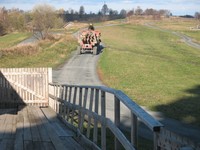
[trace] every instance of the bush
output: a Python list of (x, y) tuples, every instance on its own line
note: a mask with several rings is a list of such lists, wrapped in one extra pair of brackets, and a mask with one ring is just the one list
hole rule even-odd
[(6, 30), (2, 22), (0, 22), (0, 36), (2, 36), (6, 34)]

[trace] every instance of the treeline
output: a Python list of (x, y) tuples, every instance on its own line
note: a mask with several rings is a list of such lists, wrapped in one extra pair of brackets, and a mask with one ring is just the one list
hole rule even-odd
[[(108, 7), (107, 4), (104, 4), (99, 12), (95, 13), (91, 12), (86, 14), (84, 6), (80, 6), (79, 12), (72, 9), (66, 10), (62, 9), (56, 10), (53, 6), (46, 4), (39, 4), (41, 5), (37, 5), (30, 11), (24, 11), (17, 9), (7, 9), (4, 7), (0, 8), (0, 35), (4, 35), (7, 33), (15, 31), (24, 31), (24, 30), (28, 31), (37, 32), (41, 33), (44, 37), (48, 34), (49, 29), (54, 28), (59, 28), (63, 27), (66, 22), (71, 21), (91, 21), (89, 22), (98, 21), (104, 21), (108, 20), (124, 18), (129, 17), (134, 15), (138, 16), (143, 15), (147, 16), (150, 15), (154, 17), (152, 18), (159, 19), (163, 16), (167, 17), (172, 16), (172, 13), (168, 10), (163, 9), (159, 10), (154, 9), (152, 8), (148, 8), (144, 10), (140, 7), (138, 6), (137, 8), (130, 10), (121, 9), (120, 11), (114, 10)], [(199, 20), (200, 16), (200, 12), (196, 12), (194, 15), (195, 18)]]
[(45, 4), (41, 5), (38, 5), (33, 8), (33, 10), (29, 11), (24, 11), (17, 9), (7, 9), (4, 7), (0, 8), (0, 35), (4, 35), (11, 32), (18, 31), (26, 31), (33, 32), (35, 31), (40, 32), (43, 34), (47, 33), (49, 29), (54, 28), (59, 28), (63, 27), (64, 23), (63, 18), (59, 17), (55, 8), (49, 5)]

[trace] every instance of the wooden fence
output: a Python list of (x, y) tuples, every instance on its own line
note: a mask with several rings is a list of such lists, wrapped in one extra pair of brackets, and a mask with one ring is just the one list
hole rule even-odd
[[(140, 123), (144, 124), (151, 132), (153, 136), (153, 150), (200, 150), (200, 145), (193, 142), (172, 132), (165, 129), (162, 124), (157, 121), (121, 91), (101, 86), (85, 86), (65, 85), (51, 84), (52, 78), (52, 68), (0, 68), (0, 108), (16, 106), (19, 104), (35, 105), (44, 106), (49, 106), (57, 112), (59, 118), (60, 118), (73, 130), (77, 132), (81, 141), (87, 141), (86, 144), (89, 149), (113, 149), (117, 150), (120, 149), (133, 150), (138, 149), (138, 135)], [(128, 133), (121, 128), (125, 122), (129, 122), (130, 132)], [(115, 140), (107, 140), (109, 135)], [(108, 143), (109, 142), (113, 142), (113, 144)], [(108, 147), (110, 145), (113, 147)]]
[(29, 105), (34, 105), (47, 106), (48, 104), (48, 83), (52, 81), (52, 69), (50, 68), (0, 68), (0, 99), (1, 107), (7, 107), (11, 106), (16, 105), (19, 103), (23, 103)]
[[(140, 140), (138, 137), (139, 128), (141, 123), (145, 125), (151, 132), (153, 136), (152, 141), (153, 148), (149, 148), (147, 149), (162, 150), (200, 150), (200, 145), (191, 141), (190, 139), (180, 136), (170, 131), (165, 129), (162, 124), (157, 121), (126, 95), (121, 91), (105, 87), (100, 86), (81, 86), (67, 85), (49, 84), (49, 106), (56, 111), (59, 117), (72, 129), (79, 133), (81, 139), (87, 140), (88, 145), (88, 149), (101, 149), (105, 150), (114, 148), (116, 150), (120, 149), (133, 150), (138, 149), (138, 141)], [(126, 130), (122, 129), (121, 126), (125, 122), (130, 122), (129, 126), (131, 127), (128, 137)], [(125, 109), (121, 106), (124, 106), (128, 115), (123, 114), (122, 109)], [(110, 135), (114, 136), (114, 140), (107, 140)], [(107, 147), (107, 145), (111, 145), (113, 147)], [(109, 144), (107, 143), (112, 141), (113, 143)], [(145, 137), (150, 136), (148, 135), (144, 135)], [(128, 120), (124, 120), (125, 117)]]
[[(112, 148), (115, 147), (116, 150), (122, 148), (128, 150), (133, 150), (138, 149), (138, 130), (139, 120), (147, 126), (151, 131), (154, 135), (154, 149), (156, 150), (158, 148), (157, 141), (158, 135), (162, 126), (162, 124), (157, 121), (153, 118), (138, 105), (135, 103), (126, 95), (123, 92), (105, 87), (89, 86), (76, 86), (62, 85), (50, 84), (49, 90), (50, 92), (49, 106), (55, 110), (63, 121), (67, 121), (72, 129), (74, 128), (80, 135), (80, 139), (90, 139), (88, 142), (88, 146), (93, 149), (112, 149), (107, 147), (108, 143), (107, 136), (112, 135), (114, 136), (113, 144), (111, 144)], [(130, 138), (127, 138), (120, 128), (122, 120), (120, 111), (122, 106), (123, 105), (126, 109), (130, 115), (131, 129)], [(110, 102), (114, 103), (109, 106)], [(73, 127), (77, 125), (77, 128)]]

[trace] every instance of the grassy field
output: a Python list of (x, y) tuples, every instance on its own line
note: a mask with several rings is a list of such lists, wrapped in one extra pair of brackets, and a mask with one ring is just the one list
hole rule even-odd
[(121, 26), (106, 27), (101, 29), (103, 41), (106, 45), (99, 62), (98, 71), (100, 77), (106, 85), (122, 90), (126, 93), (139, 104), (147, 107), (153, 110), (160, 111), (169, 117), (177, 119), (187, 123), (196, 125), (200, 127), (200, 82), (200, 50), (189, 47), (174, 35), (156, 30), (140, 25), (119, 25)]
[[(70, 35), (64, 35), (54, 40), (48, 40), (42, 41), (36, 44), (27, 45), (23, 46), (12, 46), (11, 48), (9, 43), (15, 43), (18, 41), (22, 41), (20, 40), (16, 40), (16, 38), (19, 39), (23, 39), (24, 35), (20, 33), (19, 33), (12, 38), (6, 37), (1, 37), (4, 41), (8, 41), (3, 47), (1, 42), (0, 47), (1, 47), (0, 51), (1, 55), (0, 62), (0, 67), (52, 67), (54, 68), (64, 62), (69, 56), (71, 52), (72, 51), (76, 49), (76, 40)], [(1, 48), (6, 46), (10, 48)], [(9, 40), (6, 39), (8, 38)]]
[(0, 36), (0, 49), (3, 48), (9, 47), (13, 46), (22, 41), (32, 35), (29, 33), (11, 33), (9, 34), (8, 34), (4, 36)]
[(200, 30), (196, 31), (198, 30), (191, 30), (191, 26), (193, 28), (197, 27), (197, 25), (200, 25), (200, 22), (195, 19), (191, 19), (177, 18), (172, 19), (171, 17), (171, 19), (167, 19), (155, 22), (155, 26), (156, 25), (162, 28), (174, 31), (177, 31), (182, 33), (193, 38), (193, 41), (199, 43), (200, 43)]

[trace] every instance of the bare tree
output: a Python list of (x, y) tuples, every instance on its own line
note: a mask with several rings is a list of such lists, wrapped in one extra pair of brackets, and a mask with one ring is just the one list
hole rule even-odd
[(107, 4), (104, 4), (101, 10), (101, 12), (104, 16), (105, 15), (109, 12), (109, 8), (108, 8)]
[(195, 12), (194, 17), (196, 18), (194, 19), (200, 20), (200, 12)]
[(79, 13), (81, 15), (85, 14), (85, 11), (84, 6), (80, 6)]
[(56, 18), (57, 20), (55, 9), (51, 6), (47, 4), (38, 4), (40, 5), (36, 5), (33, 9), (33, 20), (34, 30), (34, 34), (37, 38), (41, 38), (43, 39), (47, 38), (47, 37), (49, 34), (49, 29), (53, 28), (55, 24)]
[(6, 30), (7, 25), (7, 21), (8, 23), (7, 18), (7, 9), (6, 11), (5, 7), (1, 8), (0, 9), (0, 36), (6, 34), (6, 33), (7, 28)]
[(131, 10), (127, 12), (127, 17), (130, 17), (134, 15), (134, 10)]
[(195, 12), (194, 16), (198, 23), (197, 25), (197, 29), (200, 29), (200, 12)]
[(148, 7), (144, 12), (145, 15), (154, 15), (158, 12), (154, 9), (152, 8), (149, 9)]
[(109, 9), (109, 15), (112, 15), (110, 16), (114, 15), (118, 15), (118, 11), (117, 10)]
[(80, 6), (79, 13), (80, 18), (82, 18), (82, 17), (85, 13), (85, 11), (84, 6)]
[(123, 9), (120, 11), (120, 15), (123, 17), (126, 17), (127, 12), (125, 11), (127, 10)]
[(142, 15), (143, 11), (140, 7), (139, 5), (135, 10), (135, 15)]
[(171, 14), (172, 13), (168, 10), (162, 9), (157, 12), (162, 16), (169, 17)]

